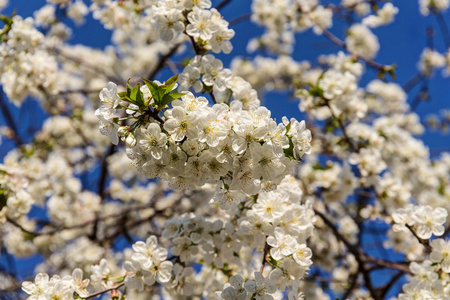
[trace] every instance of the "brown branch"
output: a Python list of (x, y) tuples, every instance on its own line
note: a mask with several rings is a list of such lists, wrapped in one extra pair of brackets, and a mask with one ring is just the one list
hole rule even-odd
[(209, 91), (209, 96), (210, 94), (212, 100), (216, 105), (218, 103), (212, 90), (210, 93)]
[(446, 23), (445, 19), (442, 14), (438, 11), (433, 11), (440, 29), (443, 39), (445, 45), (447, 49), (450, 48), (450, 34), (449, 29)]
[(238, 24), (239, 23), (247, 20), (250, 19), (250, 18), (252, 14), (250, 13), (248, 13), (243, 15), (230, 20), (229, 23), (230, 26), (233, 26)]
[(108, 292), (119, 289), (121, 287), (126, 283), (123, 282), (118, 284), (117, 285), (107, 289), (91, 294), (85, 298), (82, 299), (86, 299), (93, 298)]
[(7, 221), (13, 225), (18, 228), (23, 232), (28, 234), (34, 237), (39, 236), (40, 234), (26, 229), (21, 225), (14, 220), (9, 217), (7, 217)]
[(260, 268), (260, 272), (262, 273), (264, 269), (265, 264), (267, 259), (267, 257), (269, 250), (269, 246), (267, 242), (266, 240), (265, 245), (263, 253), (263, 258), (262, 263)]
[(392, 69), (392, 66), (386, 65), (381, 64), (371, 59), (361, 55), (354, 53), (348, 49), (348, 48), (345, 42), (340, 39), (324, 27), (317, 23), (314, 23), (314, 25), (319, 27), (322, 31), (324, 35), (334, 43), (340, 47), (344, 49), (352, 55), (365, 62), (372, 67), (378, 69), (379, 71), (386, 72)]
[(60, 91), (59, 90), (58, 95), (78, 94), (82, 94), (86, 95), (91, 94), (95, 94), (101, 92), (97, 89), (91, 89), (93, 90), (85, 89), (72, 89), (74, 90), (68, 90)]
[(349, 288), (348, 288), (344, 294), (343, 293), (342, 299), (348, 299), (351, 295), (353, 291), (357, 286), (357, 284), (359, 272), (356, 272), (352, 277)]
[(147, 78), (147, 79), (152, 80), (154, 80), (157, 74), (164, 66), (169, 59), (178, 49), (181, 45), (181, 43), (179, 43), (172, 47), (171, 50), (164, 55), (160, 57), (159, 61), (157, 65), (149, 74)]
[(404, 274), (403, 272), (398, 272), (398, 273), (394, 275), (391, 279), (381, 290), (381, 297), (383, 297), (383, 299), (391, 288)]
[(221, 10), (233, 0), (224, 0), (218, 4), (215, 8), (219, 11)]
[(1, 111), (3, 115), (8, 126), (9, 127), (10, 127), (13, 132), (13, 139), (17, 145), (18, 146), (22, 145), (24, 143), (22, 139), (20, 137), (18, 133), (18, 129), (7, 104), (3, 96), (3, 89), (4, 88), (0, 87), (0, 105)]
[(59, 55), (59, 56), (75, 63), (86, 67), (98, 74), (103, 74), (108, 80), (119, 83), (123, 81), (122, 78), (116, 77), (116, 76), (112, 74), (108, 74), (105, 70), (99, 68), (95, 65), (88, 63), (85, 61), (81, 60), (77, 57), (76, 57), (69, 55), (60, 49), (55, 47), (47, 47), (46, 51), (52, 52), (57, 55)]
[(402, 87), (403, 90), (407, 93), (418, 84), (421, 82), (424, 77), (422, 73), (419, 72), (406, 82)]
[[(97, 194), (101, 197), (101, 202), (103, 202), (105, 195), (104, 191), (105, 191), (107, 175), (108, 175), (108, 167), (107, 158), (115, 153), (116, 145), (112, 144), (103, 159), (101, 165), (101, 173), (99, 179), (98, 186), (98, 190)], [(92, 241), (97, 239), (98, 223), (99, 223), (98, 218), (98, 213), (97, 211), (96, 216), (96, 217), (94, 221), (92, 231), (89, 237)]]
[(340, 118), (336, 116), (332, 108), (329, 104), (328, 100), (326, 100), (326, 106), (328, 107), (333, 118), (338, 121), (339, 126), (344, 136), (344, 137), (348, 144), (351, 150), (351, 151), (356, 153), (360, 151), (359, 150), (354, 144), (352, 140), (348, 135), (346, 131), (346, 127), (345, 126)]
[(414, 229), (410, 225), (406, 224), (405, 225), (410, 231), (419, 242), (426, 248), (428, 252), (431, 252), (431, 247), (428, 241), (424, 240), (418, 236)]

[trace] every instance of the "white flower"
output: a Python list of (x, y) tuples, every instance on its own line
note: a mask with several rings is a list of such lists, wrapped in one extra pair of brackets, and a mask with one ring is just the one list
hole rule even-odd
[(82, 0), (76, 0), (75, 2), (70, 5), (67, 11), (67, 16), (75, 21), (78, 25), (83, 23), (84, 21), (84, 16), (86, 16), (89, 12), (89, 11), (88, 7), (84, 4)]
[(162, 147), (166, 144), (167, 140), (167, 134), (161, 133), (161, 129), (159, 125), (155, 123), (151, 123), (145, 128), (140, 128), (141, 137), (139, 135), (139, 144), (142, 149), (150, 152), (154, 159), (159, 159), (162, 157)]
[(302, 266), (308, 267), (312, 265), (311, 256), (312, 258), (312, 251), (305, 245), (307, 244), (298, 244), (293, 254), (293, 257), (296, 263)]
[(230, 123), (223, 119), (223, 115), (227, 109), (227, 106), (224, 104), (221, 105), (217, 104), (207, 113), (203, 114), (199, 117), (198, 124), (198, 138), (199, 142), (203, 142), (211, 147), (215, 147), (219, 144), (220, 140), (227, 138), (230, 128)]
[(183, 17), (180, 11), (175, 9), (167, 10), (164, 14), (155, 14), (153, 22), (156, 28), (158, 28), (160, 34), (160, 38), (164, 41), (171, 41), (176, 37), (176, 33), (181, 33), (185, 28), (184, 24), (182, 21)]
[(89, 296), (89, 293), (86, 288), (89, 284), (90, 279), (84, 279), (83, 281), (83, 272), (81, 269), (77, 268), (73, 271), (71, 278), (69, 277), (71, 276), (64, 277), (63, 280), (68, 281), (68, 279), (72, 279), (68, 282), (70, 282), (70, 284), (74, 290), (79, 296), (84, 298)]
[(174, 239), (173, 240), (173, 244), (174, 242), (175, 246), (171, 248), (170, 252), (174, 255), (180, 257), (181, 262), (187, 262), (192, 259), (192, 256), (197, 254), (198, 252), (198, 247), (194, 245), (193, 244), (191, 240), (187, 237), (178, 237)]
[(100, 264), (91, 266), (91, 271), (92, 273), (90, 277), (91, 280), (91, 284), (97, 289), (95, 290), (100, 290), (107, 287), (105, 283), (103, 281), (104, 276), (105, 276), (109, 275), (110, 271), (107, 265), (107, 261), (106, 259), (102, 259), (99, 263)]
[(216, 24), (212, 21), (212, 15), (211, 11), (198, 9), (197, 7), (194, 7), (192, 12), (188, 13), (188, 19), (190, 24), (187, 25), (186, 30), (187, 34), (193, 37), (197, 40), (200, 38), (205, 41), (211, 39), (214, 32), (218, 29)]
[(359, 24), (355, 24), (350, 27), (348, 31), (348, 35), (345, 41), (348, 49), (352, 53), (360, 55), (367, 58), (374, 58), (378, 52), (379, 48), (379, 44), (378, 39), (365, 25)]
[(136, 289), (140, 291), (144, 290), (144, 284), (149, 285), (154, 284), (154, 276), (151, 272), (146, 270), (142, 270), (140, 263), (135, 261), (129, 262), (131, 261), (125, 261), (124, 268), (127, 272), (124, 282), (127, 287), (131, 289)]
[(377, 11), (377, 15), (371, 15), (363, 19), (362, 23), (367, 26), (373, 28), (378, 27), (382, 25), (386, 25), (390, 23), (394, 20), (394, 16), (399, 12), (398, 8), (396, 7), (391, 3), (385, 3), (382, 8)]
[(249, 293), (257, 300), (273, 300), (273, 298), (270, 294), (276, 293), (277, 288), (274, 282), (268, 279), (263, 277), (263, 275), (259, 272), (254, 272), (255, 280), (248, 280), (244, 285), (245, 290)]
[(100, 131), (102, 135), (109, 136), (111, 141), (114, 145), (117, 145), (119, 141), (118, 131), (119, 127), (120, 126), (113, 121), (114, 117), (114, 116), (109, 115), (97, 114), (97, 109), (96, 114), (96, 115), (99, 119), (99, 125)]
[(247, 298), (247, 293), (243, 285), (244, 283), (244, 279), (239, 274), (234, 276), (230, 277), (230, 286), (229, 286), (223, 290), (223, 291), (220, 295), (221, 299), (230, 300), (246, 300)]
[(164, 129), (168, 131), (171, 135), (171, 138), (175, 141), (179, 141), (183, 140), (185, 136), (190, 139), (194, 139), (197, 138), (198, 132), (196, 125), (196, 116), (193, 114), (187, 114), (184, 108), (180, 106), (175, 106), (171, 111), (172, 116), (165, 121), (164, 125)]
[(22, 284), (22, 290), (31, 296), (27, 298), (29, 299), (34, 300), (44, 300), (46, 299), (45, 294), (52, 288), (49, 284), (49, 278), (48, 274), (44, 273), (40, 273), (38, 274), (37, 274), (33, 283), (29, 281), (24, 281)]
[(131, 257), (132, 260), (140, 263), (144, 269), (148, 269), (153, 266), (153, 264), (157, 263), (164, 261), (167, 257), (168, 253), (166, 249), (158, 246), (157, 237), (152, 235), (147, 239), (146, 243), (139, 241), (135, 243), (132, 247), (135, 252)]
[(267, 239), (267, 244), (271, 245), (270, 253), (273, 258), (280, 261), (283, 257), (293, 254), (297, 246), (297, 241), (290, 235), (284, 233), (283, 229), (276, 227), (274, 231), (274, 236), (269, 236)]
[(450, 241), (445, 241), (442, 239), (437, 239), (432, 241), (431, 240), (430, 246), (432, 247), (432, 251), (430, 255), (431, 262), (432, 261), (436, 263), (439, 263), (443, 271), (447, 273), (450, 273)]
[(444, 208), (439, 207), (434, 209), (430, 206), (421, 206), (414, 210), (413, 218), (415, 222), (416, 233), (420, 238), (425, 239), (429, 239), (433, 234), (436, 236), (440, 236), (444, 233), (445, 229), (444, 225), (448, 214)]
[(200, 96), (201, 97), (195, 97), (191, 92), (187, 92), (184, 96), (181, 97), (182, 101), (178, 100), (175, 100), (171, 103), (173, 107), (180, 106), (187, 110), (188, 112), (201, 111), (205, 109), (206, 108), (208, 104), (208, 100), (204, 97)]
[(253, 162), (253, 168), (252, 173), (254, 178), (258, 179), (262, 177), (265, 180), (274, 180), (278, 175), (284, 171), (285, 166), (276, 155), (272, 152), (272, 147), (267, 144), (261, 145), (254, 143), (251, 148), (251, 154)]
[(149, 270), (151, 274), (155, 277), (157, 282), (161, 283), (165, 283), (169, 282), (172, 276), (173, 263), (170, 261), (162, 261), (164, 262), (157, 263), (152, 266)]
[(118, 95), (117, 90), (117, 86), (114, 82), (109, 82), (106, 88), (103, 88), (99, 95), (101, 103), (101, 108), (104, 109), (114, 112), (120, 101), (120, 97)]
[(258, 198), (257, 203), (253, 205), (252, 209), (255, 213), (257, 215), (261, 217), (268, 222), (272, 222), (276, 219), (280, 218), (284, 213), (286, 209), (283, 204), (288, 201), (289, 194), (276, 191), (272, 191), (267, 193), (261, 193)]

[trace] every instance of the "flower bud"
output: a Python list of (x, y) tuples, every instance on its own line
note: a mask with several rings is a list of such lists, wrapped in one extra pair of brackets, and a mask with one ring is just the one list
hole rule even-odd
[(122, 126), (120, 127), (119, 127), (118, 131), (118, 135), (121, 136), (121, 137), (126, 135), (129, 131), (129, 126)]
[(137, 141), (133, 134), (132, 133), (128, 133), (128, 135), (126, 137), (125, 141), (127, 145), (129, 148), (133, 148), (136, 145)]

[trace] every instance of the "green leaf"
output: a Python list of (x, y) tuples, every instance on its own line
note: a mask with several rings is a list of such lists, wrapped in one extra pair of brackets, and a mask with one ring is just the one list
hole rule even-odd
[(308, 91), (311, 96), (318, 97), (322, 97), (323, 99), (323, 90), (317, 85), (314, 86)]
[(130, 97), (132, 88), (131, 87), (129, 84), (129, 82), (131, 78), (130, 77), (127, 81), (127, 90), (126, 94), (129, 98)]
[(138, 88), (138, 93), (136, 95), (136, 102), (137, 102), (139, 107), (142, 108), (146, 106), (146, 105), (143, 94), (140, 89), (140, 85), (138, 83), (139, 90)]
[(146, 106), (145, 105), (142, 93), (140, 90), (140, 85), (139, 83), (135, 85), (131, 91), (130, 97), (131, 101), (130, 102), (140, 107)]
[(149, 89), (155, 102), (155, 104), (159, 104), (160, 100), (161, 100), (160, 93), (159, 94), (160, 87), (155, 83), (147, 79), (143, 78), (142, 79)]
[(130, 98), (134, 100), (135, 99), (136, 99), (138, 93), (140, 88), (140, 84), (139, 83), (135, 85), (131, 91)]
[(171, 77), (167, 80), (163, 86), (164, 91), (164, 95), (169, 94), (171, 92), (175, 85), (178, 79), (179, 75), (178, 74)]
[(164, 96), (164, 97), (160, 103), (161, 108), (162, 108), (174, 100), (179, 98), (185, 95), (184, 93), (179, 93), (175, 92), (175, 93), (168, 94)]
[(289, 139), (289, 148), (285, 149), (284, 150), (285, 155), (289, 158), (292, 159), (294, 159), (294, 154), (293, 149), (294, 151), (294, 145), (290, 137)]
[(119, 92), (118, 94), (121, 100), (123, 100), (127, 97), (129, 96), (127, 92), (123, 91), (125, 92)]

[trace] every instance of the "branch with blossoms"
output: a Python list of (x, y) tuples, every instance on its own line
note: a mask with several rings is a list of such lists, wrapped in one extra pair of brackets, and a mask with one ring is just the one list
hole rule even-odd
[[(382, 299), (392, 296), (402, 300), (417, 297), (443, 299), (449, 294), (448, 215), (450, 160), (447, 154), (432, 159), (424, 142), (417, 137), (425, 130), (414, 111), (423, 99), (431, 99), (429, 87), (439, 68), (450, 69), (449, 49), (441, 50), (428, 33), (428, 44), (420, 56), (417, 74), (403, 88), (394, 82), (394, 65), (381, 65), (376, 57), (380, 47), (375, 28), (393, 23), (401, 3), (373, 0), (347, 1), (337, 4), (314, 1), (251, 0), (251, 12), (226, 22), (220, 11), (234, 2), (205, 0), (135, 1), (92, 1), (89, 5), (79, 0), (49, 1), (30, 18), (1, 15), (4, 27), (0, 32), (0, 83), (7, 99), (26, 113), (30, 96), (37, 100), (46, 114), (37, 124), (30, 144), (17, 139), (17, 131), (24, 133), (21, 114), (16, 123), (5, 100), (0, 102), (8, 128), (1, 131), (4, 138), (21, 144), (4, 156), (0, 169), (0, 222), (2, 257), (5, 262), (2, 297), (24, 292), (32, 299), (108, 298), (221, 299)], [(70, 24), (83, 22), (89, 13), (104, 29), (112, 31), (112, 44), (102, 50), (69, 43)], [(343, 49), (336, 54), (320, 55), (317, 61), (299, 61), (292, 55), (298, 34), (311, 29), (314, 34), (324, 36)], [(248, 50), (257, 54), (247, 58), (234, 58), (228, 68), (221, 59), (223, 54), (231, 54), (235, 32), (229, 27), (250, 18), (265, 31), (248, 43)], [(288, 91), (297, 100), (306, 122), (285, 117), (277, 121), (270, 110), (262, 105), (266, 91)], [(446, 42), (446, 27), (443, 17), (449, 1), (420, 0), (419, 8), (422, 15), (433, 14)], [(37, 267), (25, 274), (14, 263), (16, 257), (42, 256)], [(348, 29), (343, 37), (332, 23), (343, 20)], [(419, 96), (408, 105), (408, 93), (420, 85)], [(365, 66), (375, 69), (383, 80), (365, 72)], [(445, 130), (446, 112), (435, 124)]]

